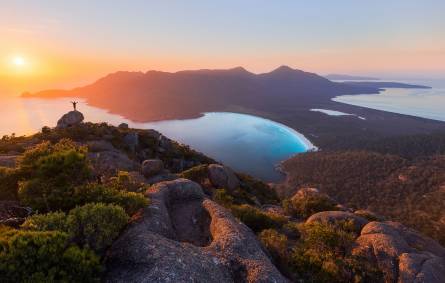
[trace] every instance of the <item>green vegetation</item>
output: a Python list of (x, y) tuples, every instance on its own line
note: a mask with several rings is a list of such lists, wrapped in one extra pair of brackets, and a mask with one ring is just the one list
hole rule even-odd
[(119, 205), (124, 208), (127, 214), (131, 215), (135, 213), (139, 209), (148, 205), (148, 201), (143, 194), (139, 193), (131, 192), (120, 190), (100, 184), (94, 183), (89, 183), (84, 185), (76, 187), (73, 192), (72, 197), (72, 202), (76, 205), (72, 206), (81, 205), (88, 203), (97, 202), (109, 204), (115, 204)]
[(325, 151), (299, 155), (285, 162), (284, 166), (289, 175), (288, 181), (291, 187), (297, 188), (307, 186), (316, 187), (327, 194), (335, 197), (338, 202), (355, 209), (368, 209), (378, 214), (412, 227), (421, 232), (445, 244), (445, 224), (440, 220), (445, 218), (445, 192), (443, 188), (445, 181), (445, 156), (441, 155), (409, 160), (398, 156), (362, 151), (347, 151), (333, 152)]
[(351, 232), (338, 228), (343, 225), (330, 225), (318, 223), (304, 224), (301, 227), (302, 240), (294, 248), (290, 257), (291, 267), (297, 273), (304, 278), (305, 281), (314, 282), (382, 282), (382, 276), (377, 268), (373, 267), (365, 260), (359, 258), (351, 254), (351, 249), (356, 236)]
[[(0, 168), (0, 195), (2, 199), (19, 199), (22, 204), (30, 206), (38, 213), (27, 218), (20, 230), (4, 228), (0, 228), (0, 277), (12, 282), (99, 282), (102, 268), (101, 257), (126, 225), (131, 215), (147, 205), (148, 201), (143, 194), (126, 191), (127, 174), (120, 174), (109, 184), (99, 184), (93, 181), (91, 169), (86, 157), (87, 149), (67, 139), (60, 139), (57, 143), (43, 142), (26, 150), (21, 157), (17, 169)], [(45, 131), (42, 135), (55, 134), (51, 131)]]
[(52, 212), (45, 214), (36, 214), (29, 217), (24, 222), (21, 226), (24, 230), (45, 231), (68, 231), (67, 218), (65, 212)]
[(17, 199), (18, 183), (20, 176), (19, 172), (15, 169), (0, 167), (0, 200), (15, 200)]
[(350, 231), (350, 226), (346, 223), (339, 223), (335, 225), (316, 223), (298, 225), (298, 232), (301, 236), (300, 241), (292, 241), (285, 235), (274, 229), (263, 230), (259, 235), (260, 241), (270, 254), (277, 267), (292, 280), (306, 282), (382, 282), (382, 274), (366, 260), (351, 254), (351, 250), (355, 239), (357, 235)]
[(125, 171), (119, 171), (116, 177), (112, 177), (108, 180), (107, 185), (108, 186), (120, 191), (139, 192), (145, 192), (147, 188), (148, 187), (144, 184), (138, 183), (133, 180), (130, 176), (129, 172)]
[(283, 207), (287, 214), (297, 218), (306, 218), (318, 212), (325, 211), (331, 211), (336, 210), (336, 203), (328, 196), (324, 194), (316, 193), (318, 194), (307, 194), (301, 197), (295, 198), (287, 199), (283, 201)]
[(266, 229), (261, 232), (258, 236), (259, 239), (263, 245), (269, 252), (272, 258), (276, 265), (280, 266), (282, 268), (287, 266), (289, 264), (285, 261), (288, 259), (289, 250), (288, 249), (289, 244), (287, 236), (283, 234), (280, 234), (277, 230), (273, 229)]
[(208, 166), (205, 164), (201, 165), (199, 165), (191, 168), (180, 173), (179, 175), (181, 178), (185, 178), (201, 184), (205, 182), (208, 177)]
[(288, 221), (286, 218), (263, 212), (259, 209), (249, 205), (245, 204), (243, 205), (235, 205), (231, 206), (231, 210), (234, 216), (238, 217), (239, 219), (255, 232), (260, 232), (263, 230), (273, 228), (278, 228)]
[(0, 276), (3, 282), (98, 282), (100, 274), (102, 270), (99, 257), (87, 248), (81, 248), (69, 243), (69, 236), (65, 233), (58, 231), (45, 232), (31, 231), (23, 231), (12, 229), (1, 229), (4, 230), (0, 234)]
[(126, 225), (129, 218), (123, 209), (119, 206), (110, 204), (106, 205), (101, 203), (91, 203), (83, 206), (74, 208), (67, 214), (60, 212), (50, 213), (42, 215), (35, 215), (28, 218), (22, 226), (24, 229), (40, 231), (62, 231), (68, 234), (71, 242), (75, 243), (79, 246), (83, 247), (87, 247), (99, 253), (103, 252), (119, 234), (122, 229)]
[(69, 213), (66, 220), (69, 234), (73, 237), (74, 241), (81, 246), (88, 247), (96, 251), (100, 252), (110, 245), (114, 239), (118, 236), (122, 228), (126, 225), (129, 218), (121, 207), (114, 205), (107, 205), (98, 203), (100, 204), (88, 204), (84, 206), (73, 209)]
[(445, 154), (445, 132), (436, 132), (429, 134), (422, 134), (402, 136), (388, 137), (383, 138), (379, 137), (353, 137), (349, 139), (336, 140), (334, 144), (330, 146), (331, 150), (343, 151), (348, 150), (346, 151), (354, 150), (374, 152), (399, 156), (406, 159), (413, 160), (419, 158), (428, 157)]
[[(247, 192), (251, 196), (255, 197), (255, 199), (261, 203), (266, 204), (279, 204), (279, 199), (274, 189), (273, 190), (270, 186), (263, 182), (248, 175), (244, 174), (237, 174), (237, 176), (241, 182), (241, 190)], [(249, 198), (252, 199), (252, 197)]]
[(88, 180), (90, 172), (86, 158), (86, 152), (85, 148), (79, 147), (69, 140), (63, 140), (53, 146), (48, 142), (43, 143), (30, 150), (25, 152), (20, 162), (19, 169), (27, 179), (20, 183), (18, 194), (21, 202), (39, 211), (65, 210), (70, 209), (73, 205), (71, 197), (76, 186)]
[(216, 189), (214, 192), (213, 199), (214, 201), (223, 206), (227, 208), (230, 208), (234, 203), (234, 198), (224, 189)]
[(14, 134), (10, 134), (12, 135), (4, 135), (0, 140), (0, 153), (7, 153), (12, 152), (21, 153), (25, 151), (25, 143), (27, 139), (25, 136), (22, 136), (18, 137)]

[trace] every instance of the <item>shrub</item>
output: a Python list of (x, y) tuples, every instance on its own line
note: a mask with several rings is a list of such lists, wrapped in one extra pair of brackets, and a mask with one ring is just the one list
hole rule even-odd
[(214, 192), (213, 196), (213, 200), (219, 204), (227, 208), (229, 208), (233, 205), (234, 201), (234, 198), (224, 189), (216, 189)]
[(99, 258), (89, 249), (81, 249), (75, 246), (69, 246), (67, 241), (69, 237), (66, 233), (56, 231), (48, 232), (24, 231), (10, 229), (5, 233), (0, 234), (0, 276), (4, 282), (98, 282), (101, 269)]
[(279, 204), (279, 199), (274, 189), (265, 183), (250, 176), (245, 174), (236, 174), (241, 181), (241, 185), (242, 189), (247, 191), (257, 199), (260, 203), (265, 204)]
[(274, 261), (279, 265), (286, 265), (286, 261), (288, 256), (287, 247), (288, 249), (288, 238), (284, 235), (279, 233), (274, 229), (266, 229), (261, 232), (258, 237), (264, 247), (268, 250), (272, 257)]
[(376, 268), (371, 266), (367, 261), (353, 255), (349, 254), (355, 238), (353, 233), (341, 229), (341, 226), (336, 226), (328, 224), (315, 223), (303, 224), (301, 230), (302, 236), (302, 240), (300, 244), (294, 248), (290, 258), (291, 268), (297, 273), (305, 279), (317, 282), (381, 282), (381, 274)]
[(121, 191), (102, 185), (95, 183), (92, 183), (80, 186), (75, 189), (74, 198), (76, 204), (79, 205), (96, 202), (99, 203), (116, 204), (122, 206), (129, 215), (132, 215), (140, 209), (148, 205), (148, 200), (143, 194), (131, 192)]
[(294, 198), (283, 201), (283, 206), (286, 212), (287, 213), (295, 217), (299, 217), (306, 218), (317, 212), (337, 210), (336, 203), (325, 194), (307, 194), (302, 197)]
[(114, 203), (119, 205), (122, 206), (129, 215), (133, 215), (135, 213), (140, 209), (143, 208), (148, 205), (148, 201), (146, 197), (142, 194), (141, 193), (129, 192), (122, 191), (115, 194), (112, 198), (110, 202), (110, 203)]
[(255, 232), (260, 232), (265, 229), (276, 228), (280, 227), (283, 223), (278, 222), (276, 219), (256, 208), (252, 206), (243, 204), (245, 205), (235, 205), (231, 207), (232, 213), (237, 217), (250, 228)]
[(179, 175), (181, 178), (185, 178), (201, 184), (203, 183), (206, 178), (208, 178), (208, 165), (204, 164), (203, 165), (199, 165), (191, 168), (180, 173)]
[(102, 252), (117, 237), (121, 230), (127, 223), (129, 218), (122, 207), (113, 204), (92, 203), (72, 209), (67, 215), (61, 212), (34, 215), (30, 217), (23, 223), (21, 227), (26, 230), (43, 231), (59, 231), (67, 233), (71, 242), (90, 248), (98, 252)]
[(16, 200), (18, 196), (17, 197), (18, 191), (18, 183), (20, 179), (20, 175), (18, 171), (18, 170), (13, 169), (4, 167), (0, 167), (0, 200)]
[(10, 135), (5, 135), (0, 138), (0, 153), (16, 152), (20, 152), (20, 153), (24, 151), (24, 143), (23, 143), (27, 138), (28, 137), (22, 136), (17, 137), (14, 133)]
[(42, 214), (38, 214), (28, 217), (25, 221), (21, 226), (22, 228), (27, 230), (44, 231), (68, 231), (67, 222), (67, 218), (65, 213), (61, 212), (51, 212), (53, 213)]
[(122, 207), (116, 205), (108, 204), (108, 205), (100, 203), (96, 204), (91, 203), (83, 206), (75, 208), (69, 212), (66, 222), (69, 234), (73, 237), (73, 240), (81, 246), (87, 247), (99, 252), (101, 252), (112, 243), (112, 242), (119, 234), (122, 229), (127, 223), (129, 219)]
[(142, 183), (135, 182), (127, 171), (119, 171), (116, 177), (109, 178), (109, 182), (107, 182), (107, 186), (108, 186), (117, 190), (123, 191), (136, 192), (142, 192), (146, 190), (146, 184)]
[(284, 224), (282, 228), (282, 232), (289, 238), (294, 239), (298, 239), (300, 236), (300, 231), (299, 226), (301, 225), (295, 222), (290, 221), (285, 224)]
[(80, 184), (86, 181), (91, 173), (87, 162), (84, 148), (78, 147), (68, 140), (63, 140), (53, 146), (46, 142), (41, 144), (25, 152), (20, 162), (19, 170), (27, 177), (27, 181), (22, 182), (19, 186), (18, 196), (23, 203), (30, 206), (35, 210), (44, 211), (67, 210), (73, 207), (73, 203), (72, 196), (75, 186)]

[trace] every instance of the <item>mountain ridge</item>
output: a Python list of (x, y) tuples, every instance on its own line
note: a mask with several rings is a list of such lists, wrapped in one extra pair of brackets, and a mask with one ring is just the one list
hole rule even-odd
[[(382, 89), (377, 85), (358, 85), (334, 82), (316, 74), (288, 67), (283, 65), (269, 72), (257, 74), (252, 73), (241, 67), (215, 70), (204, 69), (173, 72), (150, 71), (144, 72), (116, 72), (99, 79), (95, 83), (69, 90), (52, 90), (23, 95), (26, 97), (75, 97), (84, 98), (88, 104), (95, 106), (137, 122), (144, 122), (174, 119), (184, 119), (200, 117), (204, 112), (234, 112), (256, 115), (277, 121), (301, 132), (323, 148), (329, 148), (333, 142), (338, 143), (356, 137), (392, 136), (400, 134), (414, 134), (429, 133), (440, 130), (445, 132), (445, 123), (410, 116), (391, 113), (354, 106), (332, 101), (334, 97), (347, 94), (377, 94)], [(367, 119), (359, 121), (353, 117), (335, 118), (309, 111), (314, 108), (328, 109), (348, 113), (353, 113)]]

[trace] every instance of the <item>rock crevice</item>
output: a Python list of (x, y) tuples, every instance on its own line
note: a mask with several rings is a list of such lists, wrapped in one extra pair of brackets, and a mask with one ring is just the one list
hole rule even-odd
[(199, 184), (186, 179), (178, 179), (173, 181), (167, 181), (156, 184), (149, 189), (146, 194), (150, 197), (151, 203), (144, 211), (143, 217), (130, 225), (120, 238), (115, 242), (109, 251), (107, 262), (109, 272), (106, 277), (106, 281), (111, 282), (261, 282), (287, 282), (272, 263), (263, 251), (253, 232), (234, 218), (231, 213), (214, 202), (206, 198)]

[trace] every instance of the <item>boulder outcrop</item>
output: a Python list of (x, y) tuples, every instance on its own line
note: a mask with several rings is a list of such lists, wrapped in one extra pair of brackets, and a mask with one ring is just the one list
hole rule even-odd
[(215, 187), (220, 188), (224, 188), (229, 190), (233, 190), (239, 187), (240, 183), (239, 180), (233, 171), (229, 168), (225, 166), (217, 164), (212, 164), (208, 166), (209, 179), (210, 181)]
[(106, 282), (287, 282), (270, 261), (263, 251), (253, 232), (243, 224), (239, 223), (228, 211), (212, 201), (206, 198), (199, 184), (186, 179), (177, 179), (156, 184), (149, 189), (146, 194), (150, 197), (151, 203), (144, 211), (140, 219), (134, 221), (110, 249), (107, 258), (108, 272), (106, 276)]
[(142, 174), (147, 178), (152, 177), (160, 173), (164, 170), (164, 164), (162, 160), (158, 159), (149, 159), (143, 161), (141, 169), (142, 170)]
[(119, 171), (139, 171), (140, 165), (136, 162), (132, 160), (124, 153), (120, 151), (116, 150), (104, 150), (106, 151), (89, 152), (87, 156), (92, 166), (94, 172), (97, 176), (101, 176), (110, 177), (115, 175)]
[(386, 282), (412, 283), (422, 282), (435, 283), (444, 282), (445, 274), (445, 249), (435, 241), (423, 235), (396, 222), (371, 222), (362, 228), (361, 234), (356, 241), (357, 246), (354, 248), (353, 253), (364, 257), (372, 263), (376, 264), (383, 273)]
[(77, 125), (83, 122), (84, 118), (83, 114), (80, 112), (76, 110), (72, 111), (71, 111), (65, 114), (58, 120), (57, 124), (57, 128), (66, 128)]

